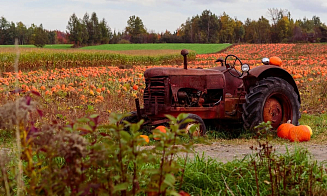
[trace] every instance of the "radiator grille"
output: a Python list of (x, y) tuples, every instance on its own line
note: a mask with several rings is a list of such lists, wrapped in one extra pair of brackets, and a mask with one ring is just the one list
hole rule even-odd
[(146, 79), (146, 87), (144, 91), (144, 97), (143, 95), (144, 100), (144, 104), (146, 113), (150, 113), (152, 114), (156, 113), (161, 110), (164, 107), (165, 103), (165, 96), (168, 85), (166, 88), (167, 82), (167, 78), (165, 77), (160, 77), (156, 78), (152, 78)]

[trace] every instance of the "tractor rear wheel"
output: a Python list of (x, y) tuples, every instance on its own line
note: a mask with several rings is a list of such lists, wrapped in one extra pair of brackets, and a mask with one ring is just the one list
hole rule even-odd
[[(192, 133), (194, 134), (190, 135), (191, 137), (194, 136), (204, 136), (206, 133), (206, 127), (204, 121), (203, 122), (202, 118), (195, 114), (188, 114), (188, 117), (185, 119), (192, 119), (193, 121), (194, 122), (185, 123), (181, 125), (180, 124), (180, 129), (186, 129), (187, 133), (193, 125), (197, 124), (200, 126)], [(182, 123), (184, 121), (183, 119)]]
[(285, 123), (290, 119), (292, 124), (298, 125), (298, 121), (300, 117), (300, 104), (298, 96), (293, 87), (289, 83), (284, 80), (280, 78), (274, 77), (269, 77), (264, 79), (257, 82), (256, 86), (250, 87), (249, 93), (245, 97), (247, 102), (243, 104), (243, 114), (242, 116), (244, 124), (244, 128), (252, 131), (255, 126), (264, 121), (264, 122), (271, 121), (272, 127), (276, 129), (280, 124)]

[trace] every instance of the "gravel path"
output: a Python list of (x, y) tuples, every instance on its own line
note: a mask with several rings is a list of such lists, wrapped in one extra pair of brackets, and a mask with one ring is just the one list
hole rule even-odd
[[(257, 147), (250, 144), (225, 144), (216, 142), (210, 145), (196, 144), (195, 150), (201, 157), (203, 152), (207, 156), (222, 162), (226, 162), (231, 161), (235, 159), (241, 159), (248, 155), (258, 152), (249, 148), (252, 146)], [(327, 144), (324, 145), (320, 144), (312, 144), (308, 145), (304, 144), (289, 144), (283, 145), (277, 144), (279, 145), (273, 145), (273, 147), (277, 153), (286, 153), (286, 148), (292, 152), (296, 145), (305, 147), (309, 151), (312, 156), (312, 159), (320, 162), (327, 161)]]

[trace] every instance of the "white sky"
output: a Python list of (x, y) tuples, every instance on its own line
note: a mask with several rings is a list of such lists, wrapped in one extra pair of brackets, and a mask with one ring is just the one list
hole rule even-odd
[(207, 9), (216, 15), (220, 15), (226, 12), (230, 17), (235, 18), (244, 22), (248, 18), (257, 21), (259, 17), (263, 16), (269, 19), (268, 12), (268, 8), (286, 9), (290, 11), (292, 19), (302, 19), (306, 17), (310, 19), (315, 15), (319, 17), (323, 23), (327, 24), (327, 0), (1, 0), (0, 7), (0, 16), (4, 17), (9, 21), (17, 22), (21, 21), (28, 27), (33, 23), (39, 26), (42, 22), (44, 29), (65, 31), (70, 17), (74, 12), (81, 19), (86, 12), (90, 15), (95, 11), (100, 21), (104, 17), (112, 30), (121, 31), (125, 29), (129, 16), (135, 15), (140, 17), (148, 31), (163, 32), (167, 30), (174, 32), (180, 25), (193, 16), (201, 14), (203, 10)]

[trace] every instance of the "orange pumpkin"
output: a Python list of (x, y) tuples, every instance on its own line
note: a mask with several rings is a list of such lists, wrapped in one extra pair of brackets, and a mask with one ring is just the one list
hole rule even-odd
[(270, 64), (272, 65), (281, 66), (282, 65), (282, 61), (279, 57), (273, 56), (275, 57), (271, 57), (269, 60)]
[(299, 126), (295, 126), (290, 129), (289, 134), (289, 138), (291, 142), (297, 141), (300, 142), (305, 141), (309, 141), (311, 137), (310, 132), (310, 131), (305, 125), (301, 125)]
[(279, 126), (277, 130), (277, 136), (281, 138), (288, 139), (289, 139), (289, 133), (291, 128), (295, 126), (294, 125), (289, 123), (288, 121), (288, 123), (284, 123)]
[(150, 141), (148, 136), (146, 135), (140, 135), (139, 137), (144, 139), (146, 143), (150, 143), (148, 142)]
[(311, 137), (313, 133), (311, 127), (307, 125), (303, 125), (305, 126), (309, 129), (310, 133), (310, 135)]
[[(154, 129), (156, 129), (163, 133), (166, 133), (166, 127), (164, 126), (159, 126)], [(156, 140), (160, 140), (159, 135), (155, 132), (153, 132), (153, 138)]]

